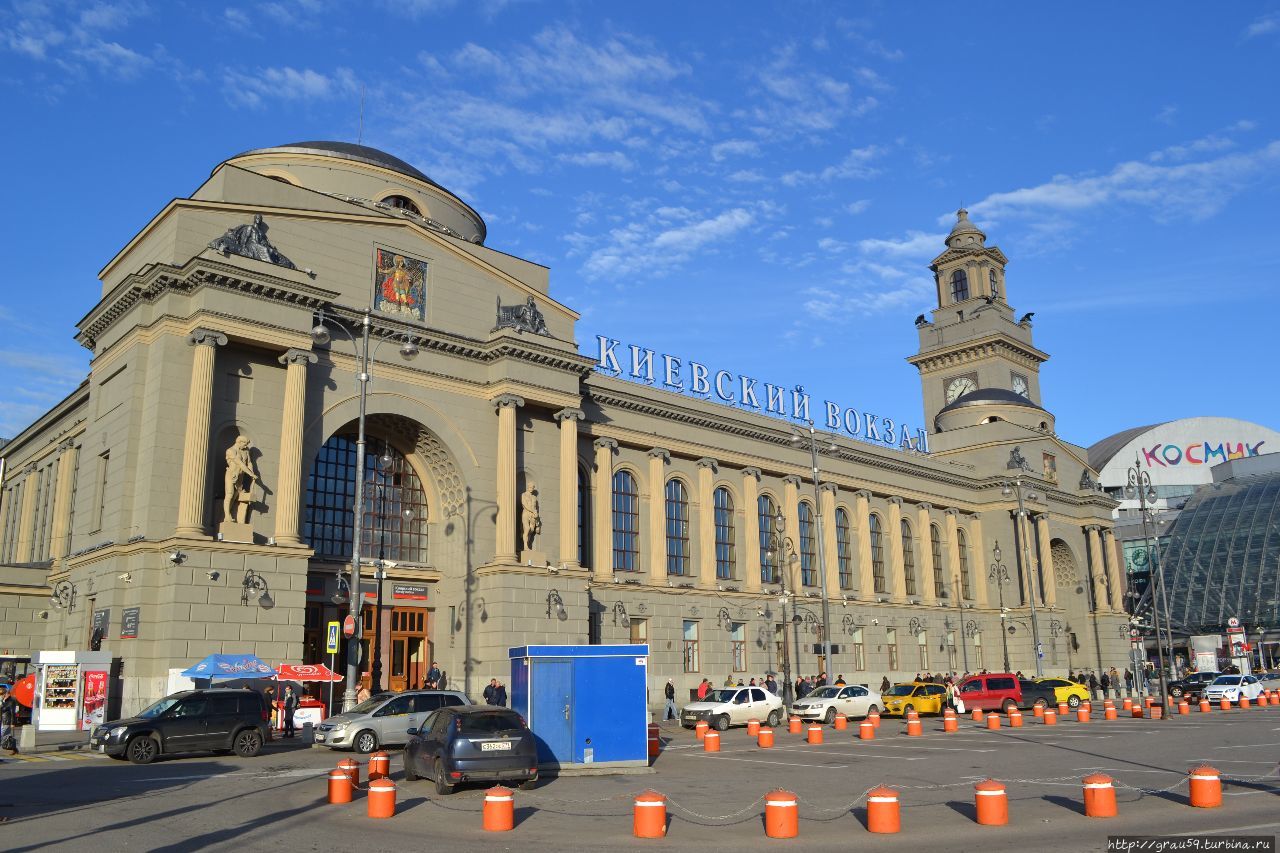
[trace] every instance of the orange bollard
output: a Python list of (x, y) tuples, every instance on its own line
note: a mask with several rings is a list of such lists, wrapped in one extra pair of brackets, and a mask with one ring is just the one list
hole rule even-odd
[[(1116, 797), (1112, 779), (1104, 774), (1099, 773), (1088, 776), (1083, 779), (1083, 785), (1084, 805), (1086, 816), (1100, 818), (1115, 817), (1117, 813)], [(1141, 710), (1136, 705), (1134, 711)]]
[(1135, 703), (1132, 707), (1131, 714), (1133, 718), (1143, 718), (1145, 713), (1142, 705)]
[(989, 713), (986, 718), (986, 727), (990, 730), (996, 730), (1001, 727), (1000, 716), (995, 713)]
[(1126, 697), (1123, 701), (1122, 707), (1124, 711), (1131, 711), (1133, 704), (1132, 698)]
[(328, 803), (333, 804), (345, 804), (352, 802), (352, 785), (348, 774), (339, 768), (329, 772), (328, 781)]
[(720, 752), (720, 734), (716, 731), (708, 731), (703, 737), (704, 752)]
[(699, 720), (695, 726), (695, 736), (700, 741), (702, 740), (709, 729), (709, 724), (705, 721)]
[(754, 719), (750, 719), (747, 724), (747, 734), (753, 737), (758, 736), (761, 726), (760, 720)]
[(906, 712), (906, 720), (916, 719), (920, 718), (918, 713), (915, 709), (911, 709)]
[(337, 765), (338, 769), (345, 773), (353, 786), (358, 787), (361, 783), (361, 772), (359, 763), (350, 758), (341, 760)]
[(1162, 705), (1157, 704), (1152, 706), (1150, 709), (1152, 719), (1162, 719), (1164, 710)]
[(774, 733), (772, 728), (765, 726), (760, 729), (757, 738), (757, 743), (760, 748), (771, 748), (774, 744)]
[(802, 722), (800, 718), (792, 715), (789, 719), (789, 734), (800, 734), (802, 731)]
[(881, 786), (869, 792), (867, 799), (867, 828), (869, 832), (889, 834), (900, 832), (900, 809), (898, 792), (885, 786)]
[(1046, 709), (1044, 714), (1043, 721), (1045, 726), (1053, 726), (1057, 725), (1057, 712), (1052, 709)]
[(795, 838), (798, 834), (798, 800), (795, 794), (784, 790), (775, 790), (768, 793), (765, 798), (765, 831), (768, 838)]
[(1021, 712), (1017, 708), (1011, 709), (1008, 715), (1010, 727), (1023, 727), (1023, 721)]
[(1184, 699), (1178, 703), (1178, 715), (1190, 715), (1190, 707), (1188, 702)]
[(369, 758), (368, 769), (368, 778), (371, 782), (377, 779), (389, 777), (390, 771), (390, 757), (388, 753), (384, 751), (379, 751), (371, 754)]
[(1105, 699), (1103, 705), (1104, 712), (1107, 709), (1115, 709), (1115, 703), (1110, 699)]
[(906, 735), (913, 737), (921, 737), (923, 734), (922, 724), (917, 715), (916, 717), (907, 720)]
[(835, 717), (833, 723), (835, 730), (840, 731), (847, 730), (847, 716), (839, 712)]
[(1037, 718), (1042, 718), (1046, 707), (1042, 704), (1037, 703), (1037, 704), (1033, 706), (1033, 715)]
[(653, 790), (647, 790), (636, 797), (634, 804), (633, 833), (637, 838), (661, 838), (666, 834), (667, 826), (665, 796)]
[(870, 721), (874, 728), (879, 728), (881, 720), (878, 710), (873, 710), (867, 715), (866, 719)]
[(873, 740), (875, 737), (875, 725), (869, 721), (865, 720), (859, 724), (859, 738), (863, 740)]
[(1220, 775), (1216, 769), (1207, 765), (1201, 765), (1191, 770), (1189, 778), (1189, 800), (1191, 806), (1201, 808), (1213, 808), (1222, 806), (1222, 795)]
[(1070, 711), (1070, 707), (1068, 703), (1062, 702), (1058, 702), (1057, 712), (1060, 717), (1066, 717)]
[(971, 717), (973, 721), (981, 722), (986, 717), (983, 711), (975, 708), (972, 713)]
[(1118, 712), (1114, 706), (1109, 708), (1104, 709), (1104, 720), (1111, 721), (1118, 719)]
[(1147, 696), (1143, 703), (1146, 708), (1150, 708), (1155, 702), (1155, 698), (1151, 696)]
[(1077, 708), (1077, 722), (1082, 723), (1087, 723), (1090, 721), (1091, 711), (1083, 705), (1082, 705)]
[(1265, 692), (1260, 694), (1257, 699), (1257, 705), (1260, 707), (1265, 707), (1269, 705), (1269, 700), (1267, 695)]
[(944, 733), (954, 733), (958, 731), (958, 719), (953, 715), (948, 717), (944, 717), (943, 724), (943, 729)]
[(992, 779), (988, 779), (975, 785), (976, 822), (981, 825), (1001, 826), (1008, 824), (1008, 806), (1006, 790), (1004, 785)]
[(1231, 707), (1231, 701), (1225, 698), (1221, 698), (1219, 708), (1223, 711), (1228, 711)]
[(1211, 710), (1211, 703), (1206, 699), (1202, 698), (1199, 702), (1199, 709), (1200, 713), (1209, 713)]
[(812, 745), (823, 744), (823, 726), (816, 724), (809, 726), (807, 732), (807, 742)]
[(367, 800), (367, 816), (371, 818), (386, 819), (394, 816), (396, 807), (396, 785), (390, 778), (380, 778), (369, 782)]
[(514, 795), (511, 789), (498, 785), (486, 791), (482, 815), (483, 827), (484, 831), (511, 831), (514, 826)]
[(1245, 696), (1241, 696), (1238, 703), (1240, 709), (1248, 709), (1251, 704), (1251, 700)]

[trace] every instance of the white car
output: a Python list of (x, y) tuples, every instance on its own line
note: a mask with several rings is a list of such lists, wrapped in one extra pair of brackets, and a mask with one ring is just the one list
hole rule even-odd
[(882, 703), (880, 694), (860, 685), (837, 686), (827, 685), (816, 689), (801, 699), (797, 699), (791, 706), (791, 713), (804, 720), (819, 720), (828, 724), (833, 722), (837, 713), (842, 713), (851, 718), (862, 718), (867, 716), (871, 710), (880, 710)]
[(1238, 701), (1244, 697), (1254, 701), (1262, 693), (1263, 687), (1256, 677), (1240, 675), (1221, 675), (1203, 690), (1203, 698), (1215, 702), (1225, 699), (1232, 701)]
[(755, 719), (772, 727), (780, 724), (783, 718), (783, 703), (780, 697), (760, 687), (729, 687), (710, 690), (704, 699), (690, 703), (681, 710), (680, 719), (683, 728), (693, 728), (701, 720), (705, 720), (710, 726), (720, 731), (726, 730), (732, 725), (746, 725), (749, 720)]

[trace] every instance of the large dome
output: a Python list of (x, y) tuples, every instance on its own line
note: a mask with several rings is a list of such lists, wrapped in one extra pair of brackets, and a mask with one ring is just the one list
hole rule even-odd
[(358, 144), (332, 141), (305, 141), (246, 151), (235, 156), (240, 157), (269, 152), (298, 153), (313, 153), (361, 162), (385, 168), (438, 187), (441, 186), (420, 170), (403, 160), (378, 149)]

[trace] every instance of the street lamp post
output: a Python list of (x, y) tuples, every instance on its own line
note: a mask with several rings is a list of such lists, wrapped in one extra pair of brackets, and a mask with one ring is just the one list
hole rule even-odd
[[(968, 672), (967, 646), (965, 643), (965, 629), (963, 605), (959, 578), (953, 578), (953, 584), (955, 588), (955, 600), (958, 617), (957, 631), (959, 632), (964, 664), (964, 672)], [(944, 589), (943, 594), (945, 598), (946, 593)]]
[[(355, 707), (360, 671), (361, 640), (363, 636), (362, 613), (363, 593), (361, 587), (361, 555), (364, 500), (364, 471), (366, 448), (367, 401), (371, 367), (376, 350), (370, 352), (371, 311), (367, 308), (360, 316), (360, 338), (359, 342), (340, 322), (335, 322), (334, 328), (340, 329), (356, 349), (361, 371), (357, 374), (358, 392), (358, 428), (355, 467), (356, 481), (354, 486), (352, 563), (350, 584), (351, 594), (350, 615), (354, 621), (353, 632), (348, 641), (347, 654), (347, 671), (343, 699), (343, 712)], [(325, 315), (321, 312), (311, 332), (312, 341), (317, 345), (327, 345), (332, 339), (330, 327), (325, 324)], [(407, 361), (417, 357), (418, 346), (406, 335), (400, 348), (400, 355)]]
[[(770, 532), (769, 547), (766, 553), (771, 566), (786, 566), (794, 557), (795, 550), (793, 541), (785, 535), (786, 522), (783, 514), (779, 513), (773, 519), (774, 530)], [(779, 573), (777, 580), (783, 587), (780, 599), (783, 621), (783, 666), (785, 682), (783, 688), (784, 704), (789, 706), (793, 699), (793, 686), (791, 676), (789, 640), (786, 631), (787, 625), (791, 623), (787, 616), (787, 602), (793, 593), (788, 592), (785, 570)], [(798, 626), (796, 632), (797, 657), (798, 655)]]
[[(825, 554), (823, 523), (823, 515), (820, 492), (820, 479), (818, 463), (818, 443), (813, 421), (809, 420), (807, 424), (814, 498), (817, 521), (816, 528), (818, 561), (819, 565), (820, 591), (822, 598), (822, 655), (825, 667), (830, 672), (833, 664), (831, 658), (830, 627), (830, 615)], [(805, 439), (802, 435), (793, 432), (791, 442), (796, 445)], [(829, 441), (825, 449), (834, 450), (838, 445)]]
[[(1018, 508), (1017, 512), (1018, 538), (1021, 543), (1021, 550), (1014, 556), (1018, 563), (1019, 576), (1026, 578), (1029, 595), (1031, 628), (1034, 648), (1033, 653), (1037, 678), (1043, 676), (1043, 669), (1041, 657), (1041, 645), (1036, 608), (1036, 598), (1040, 588), (1040, 582), (1032, 583), (1031, 566), (1028, 545), (1029, 536), (1021, 527), (1023, 520), (1028, 514), (1024, 504), (1024, 493), (1020, 477), (1016, 477), (1013, 481), (1004, 483), (1002, 493), (1005, 497), (1016, 495)], [(1029, 489), (1026, 493), (1026, 500), (1036, 500), (1037, 494)], [(1011, 466), (1016, 463), (1010, 461)]]
[[(1173, 654), (1172, 637), (1169, 628), (1169, 613), (1163, 573), (1163, 567), (1157, 544), (1155, 553), (1156, 571), (1150, 578), (1159, 585), (1159, 599), (1153, 591), (1152, 600), (1152, 613), (1160, 675), (1160, 684), (1162, 700), (1169, 695), (1167, 691), (1169, 676), (1167, 672), (1161, 636), (1161, 604), (1164, 611), (1163, 618), (1171, 659)], [(1123, 492), (1128, 499), (1136, 498), (1139, 503), (1144, 542), (1150, 560), (1151, 540), (1148, 527), (1149, 511), (1148, 504), (1155, 501), (1156, 494), (1148, 473), (1142, 469), (1139, 457), (1135, 455), (1134, 466), (1127, 470), (1127, 482)]]
[(1009, 582), (1010, 578), (1007, 568), (1001, 561), (1002, 552), (997, 539), (994, 543), (993, 554), (994, 562), (990, 565), (989, 579), (995, 582), (997, 586), (1000, 615), (1000, 634), (1002, 642), (1004, 672), (1011, 672), (1011, 668), (1007, 642), (1005, 621), (1006, 613), (1003, 597), (1003, 585)]

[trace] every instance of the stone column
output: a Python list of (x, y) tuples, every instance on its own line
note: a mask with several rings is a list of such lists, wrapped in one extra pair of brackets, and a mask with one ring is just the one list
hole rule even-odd
[[(944, 545), (943, 553), (948, 569), (944, 574), (948, 587), (948, 595), (954, 597), (959, 596), (962, 603), (968, 600), (964, 598), (964, 586), (960, 570), (959, 537), (959, 511), (952, 508), (944, 511), (945, 520)], [(970, 561), (969, 594), (971, 598), (976, 595), (976, 586), (981, 580), (974, 575), (972, 561)], [(955, 604), (954, 600), (950, 603)]]
[(708, 589), (716, 589), (721, 582), (717, 575), (715, 544), (714, 505), (714, 476), (718, 469), (718, 462), (709, 456), (697, 460), (698, 474), (698, 498), (699, 510), (697, 522), (698, 538), (698, 572), (701, 585)]
[(186, 424), (183, 443), (183, 459), (175, 536), (201, 539), (206, 536), (204, 525), (209, 457), (210, 428), (216, 347), (226, 345), (228, 339), (224, 334), (206, 329), (196, 329), (188, 338), (188, 344), (196, 348), (189, 390)]
[(569, 569), (580, 568), (578, 543), (579, 497), (578, 490), (578, 422), (586, 417), (581, 409), (565, 408), (555, 413), (554, 417), (560, 423), (559, 520), (560, 562), (563, 567)]
[(523, 406), (525, 401), (516, 395), (503, 394), (494, 401), (498, 415), (498, 437), (496, 461), (496, 483), (497, 511), (494, 562), (514, 562), (517, 557), (517, 478), (516, 474), (517, 460), (517, 409)]
[(782, 579), (787, 589), (794, 592), (802, 589), (800, 570), (800, 545), (798, 504), (801, 481), (798, 476), (790, 475), (783, 478), (783, 496), (781, 510), (785, 519), (785, 536), (790, 539), (794, 550), (785, 556), (788, 561), (794, 555), (794, 562), (789, 563), (783, 560), (783, 555), (778, 556)]
[(22, 486), (22, 501), (16, 536), (17, 542), (14, 559), (16, 563), (27, 563), (32, 561), (34, 541), (34, 522), (36, 507), (36, 486), (38, 479), (36, 462), (30, 462), (23, 470), (24, 480)]
[[(932, 554), (931, 525), (931, 504), (924, 502), (917, 505), (915, 526), (917, 545), (916, 552), (921, 584), (920, 589), (921, 597), (924, 604), (932, 606), (937, 599), (934, 581), (934, 568)], [(944, 592), (946, 583), (944, 574)]]
[(857, 539), (857, 557), (859, 581), (859, 594), (864, 601), (874, 601), (877, 596), (874, 581), (870, 536), (870, 507), (871, 491), (860, 490), (855, 493), (855, 516), (854, 521)]
[(649, 524), (647, 549), (649, 553), (650, 578), (652, 583), (660, 585), (668, 581), (665, 521), (665, 468), (670, 462), (670, 454), (666, 449), (654, 448), (648, 451), (648, 479), (649, 483), (648, 518)]
[(885, 534), (888, 542), (887, 569), (890, 575), (890, 586), (894, 601), (904, 603), (908, 600), (906, 590), (902, 550), (901, 517), (902, 497), (888, 497), (888, 508)]
[(75, 446), (74, 439), (67, 439), (59, 445), (62, 455), (59, 463), (57, 480), (52, 511), (52, 524), (49, 553), (50, 559), (56, 563), (67, 555), (69, 526), (71, 518), (71, 499), (72, 485), (78, 460), (79, 449)]
[(1113, 530), (1107, 526), (1101, 529), (1103, 558), (1106, 566), (1111, 592), (1111, 609), (1117, 613), (1125, 613), (1125, 577), (1120, 567), (1121, 563), (1116, 551)]
[(744, 521), (742, 526), (744, 539), (740, 553), (743, 555), (742, 578), (747, 592), (758, 592), (762, 589), (760, 550), (760, 537), (758, 505), (758, 486), (762, 475), (760, 469), (748, 467), (742, 470), (743, 484), (742, 488)]
[(1048, 514), (1041, 513), (1035, 516), (1038, 545), (1037, 549), (1043, 581), (1042, 602), (1045, 607), (1056, 607), (1056, 576), (1052, 556)]
[(304, 435), (307, 365), (317, 362), (316, 354), (308, 350), (290, 349), (277, 360), (286, 367), (277, 486), (278, 491), (275, 510), (275, 538), (278, 545), (301, 545), (300, 526), (302, 481), (304, 476), (302, 454)]
[(987, 577), (987, 568), (992, 560), (986, 548), (983, 536), (981, 516), (973, 515), (970, 519), (968, 528), (970, 547), (970, 565), (979, 607), (984, 608), (989, 607), (989, 593)]
[(1083, 528), (1086, 535), (1087, 551), (1088, 581), (1090, 585), (1095, 611), (1099, 611), (1112, 609), (1113, 596), (1108, 590), (1110, 580), (1103, 557), (1099, 525), (1087, 525)]
[(595, 464), (593, 498), (593, 574), (597, 581), (610, 581), (613, 575), (612, 516), (612, 456), (619, 446), (615, 440), (608, 438), (598, 438), (593, 443), (595, 454)]
[(821, 505), (818, 509), (822, 516), (823, 534), (822, 546), (826, 564), (821, 570), (826, 573), (826, 587), (829, 598), (838, 598), (845, 593), (840, 583), (838, 547), (836, 525), (836, 501), (838, 486), (834, 483), (822, 483), (820, 489)]

